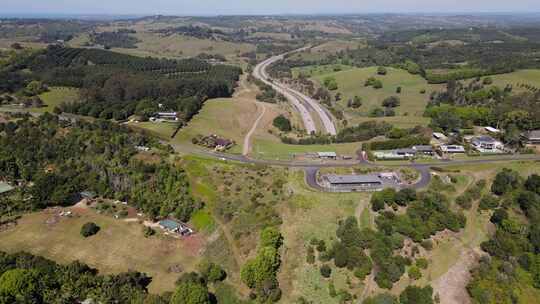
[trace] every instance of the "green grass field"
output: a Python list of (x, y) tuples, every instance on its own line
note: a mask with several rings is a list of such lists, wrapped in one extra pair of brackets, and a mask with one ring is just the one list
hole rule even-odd
[(41, 94), (40, 97), (43, 101), (46, 106), (45, 107), (37, 108), (33, 109), (33, 111), (38, 112), (52, 112), (54, 108), (64, 102), (68, 103), (77, 101), (79, 98), (79, 90), (75, 88), (63, 87), (51, 87), (48, 92)]
[(355, 156), (358, 149), (360, 149), (360, 143), (349, 143), (325, 145), (290, 145), (279, 142), (279, 139), (273, 140), (260, 138), (256, 138), (253, 144), (253, 148), (252, 155), (256, 158), (266, 159), (289, 160), (300, 154), (320, 152), (335, 152), (339, 155)]
[[(175, 281), (180, 274), (167, 271), (169, 267), (179, 264), (185, 272), (193, 270), (200, 259), (199, 251), (204, 244), (204, 240), (197, 236), (191, 239), (178, 240), (159, 235), (149, 238), (143, 237), (143, 226), (136, 222), (126, 222), (102, 215), (97, 214), (90, 210), (86, 210), (73, 218), (61, 218), (56, 224), (46, 224), (47, 219), (53, 215), (43, 212), (26, 215), (20, 220), (15, 228), (0, 233), (0, 247), (5, 251), (12, 252), (25, 251), (48, 258), (60, 263), (67, 263), (77, 260), (96, 268), (102, 273), (115, 273), (124, 272), (132, 269), (147, 273), (154, 278), (150, 286), (150, 291), (154, 293), (160, 293), (173, 290)], [(81, 226), (87, 222), (96, 222), (101, 228), (100, 232), (96, 235), (86, 239), (80, 235)]]
[[(396, 110), (397, 116), (403, 116), (405, 115), (418, 117), (422, 116), (428, 101), (430, 92), (439, 88), (439, 86), (430, 85), (421, 77), (417, 75), (413, 75), (404, 70), (391, 68), (387, 68), (388, 72), (386, 76), (381, 76), (377, 75), (377, 67), (371, 67), (367, 68), (357, 68), (335, 73), (330, 73), (314, 77), (313, 79), (321, 83), (328, 77), (334, 77), (338, 84), (338, 90), (331, 93), (340, 92), (343, 96), (342, 100), (339, 104), (341, 107), (346, 108), (347, 99), (357, 96), (362, 97), (363, 105), (356, 111), (366, 116), (374, 107), (380, 107), (383, 100), (388, 97), (393, 96), (398, 96), (401, 101), (401, 105)], [(364, 82), (370, 77), (375, 77), (383, 82), (383, 88), (379, 89), (375, 89), (371, 87), (365, 87)], [(402, 93), (397, 95), (396, 90), (400, 85), (402, 88)], [(424, 89), (427, 91), (424, 95), (419, 92)]]
[(138, 32), (135, 36), (141, 41), (137, 44), (137, 48), (131, 49), (115, 48), (114, 51), (140, 56), (155, 56), (169, 58), (192, 57), (196, 56), (201, 53), (216, 54), (220, 54), (229, 57), (234, 57), (239, 54), (251, 51), (255, 49), (253, 45), (242, 43), (236, 43), (224, 41), (215, 41), (207, 39), (201, 39), (180, 35), (162, 36), (147, 32)]
[(527, 70), (520, 70), (512, 73), (490, 76), (493, 80), (493, 84), (502, 88), (509, 84), (513, 86), (515, 92), (520, 92), (526, 89), (519, 88), (516, 84), (528, 84), (540, 88), (540, 69), (529, 69)]

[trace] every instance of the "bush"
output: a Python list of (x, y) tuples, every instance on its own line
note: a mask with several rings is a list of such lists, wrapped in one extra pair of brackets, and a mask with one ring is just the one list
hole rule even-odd
[(401, 293), (400, 298), (400, 304), (433, 304), (433, 300), (432, 297), (433, 291), (432, 287), (428, 285), (428, 286), (422, 288), (417, 286), (409, 286)]
[(226, 273), (222, 268), (222, 267), (214, 263), (206, 261), (205, 261), (200, 264), (198, 268), (201, 275), (206, 281), (212, 283), (220, 281), (222, 281), (227, 277)]
[(382, 105), (383, 107), (390, 108), (398, 107), (400, 105), (400, 101), (399, 97), (394, 96), (390, 96), (383, 100)]
[(156, 233), (155, 230), (150, 227), (145, 226), (143, 229), (143, 233), (146, 238), (147, 238), (154, 235)]
[(416, 266), (421, 269), (427, 269), (428, 265), (428, 260), (424, 258), (420, 258), (416, 260)]
[(422, 275), (419, 268), (415, 266), (413, 266), (409, 268), (408, 273), (409, 278), (416, 280), (420, 279)]
[(385, 67), (381, 66), (379, 68), (378, 66), (377, 73), (378, 75), (382, 75), (383, 76), (387, 74), (387, 69)]
[(99, 232), (100, 228), (99, 226), (92, 222), (88, 222), (83, 225), (80, 232), (82, 236), (86, 238), (96, 234)]
[(329, 278), (331, 275), (332, 270), (331, 269), (327, 264), (325, 264), (321, 266), (320, 271), (321, 275), (326, 278)]
[(492, 195), (486, 195), (481, 198), (479, 206), (480, 210), (487, 210), (496, 208), (499, 204), (499, 202), (498, 198)]
[(273, 121), (273, 125), (281, 131), (284, 132), (289, 132), (293, 129), (292, 128), (290, 120), (283, 115), (278, 115)]

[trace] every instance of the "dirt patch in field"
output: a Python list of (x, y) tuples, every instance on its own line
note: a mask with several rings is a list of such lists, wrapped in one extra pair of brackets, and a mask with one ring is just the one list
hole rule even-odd
[(434, 292), (439, 295), (441, 304), (470, 304), (471, 302), (469, 295), (466, 289), (466, 287), (471, 277), (470, 270), (477, 265), (478, 261), (482, 254), (478, 248), (473, 249), (468, 249), (462, 253), (457, 263), (452, 266), (445, 274), (434, 281), (433, 284)]

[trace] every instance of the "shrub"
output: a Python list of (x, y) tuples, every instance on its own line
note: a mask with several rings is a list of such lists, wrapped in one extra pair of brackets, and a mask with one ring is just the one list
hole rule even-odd
[(390, 96), (383, 100), (382, 105), (383, 107), (390, 108), (398, 107), (400, 105), (400, 101), (399, 97), (394, 96)]
[(409, 278), (416, 280), (420, 279), (422, 275), (418, 267), (414, 266), (413, 266), (409, 268), (408, 273)]
[(145, 226), (143, 229), (143, 233), (146, 238), (147, 238), (155, 234), (156, 233), (155, 230), (150, 227)]
[(199, 271), (202, 277), (208, 282), (212, 283), (220, 281), (223, 281), (226, 277), (226, 273), (222, 268), (222, 267), (214, 263), (206, 261), (203, 261), (199, 266)]
[(88, 222), (83, 225), (80, 232), (82, 236), (86, 238), (96, 234), (99, 232), (100, 228), (99, 226), (92, 222)]
[(289, 132), (293, 129), (292, 128), (290, 120), (283, 115), (278, 115), (273, 121), (273, 125), (281, 131), (284, 132)]
[(416, 266), (421, 269), (427, 269), (428, 265), (428, 260), (424, 258), (420, 258), (416, 260)]
[(387, 74), (387, 69), (385, 67), (381, 66), (379, 68), (378, 66), (377, 73), (378, 75), (382, 75), (383, 76)]
[(329, 278), (331, 275), (332, 270), (331, 269), (327, 264), (325, 264), (321, 266), (320, 271), (321, 275), (326, 278)]

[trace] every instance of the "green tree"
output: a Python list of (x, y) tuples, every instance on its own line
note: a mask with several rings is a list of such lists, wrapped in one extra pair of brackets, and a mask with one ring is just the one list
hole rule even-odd
[(320, 271), (321, 275), (325, 278), (329, 278), (331, 275), (332, 271), (330, 267), (326, 264), (325, 264), (321, 266)]
[(405, 290), (401, 293), (399, 298), (401, 304), (434, 304), (432, 297), (433, 290), (431, 286), (427, 286), (422, 288), (417, 286), (407, 286)]
[(514, 190), (518, 187), (519, 183), (519, 174), (512, 170), (505, 168), (497, 174), (491, 188), (491, 190), (494, 194), (501, 195)]
[(278, 115), (273, 121), (273, 125), (281, 131), (284, 132), (289, 132), (293, 129), (292, 128), (290, 120), (283, 115)]
[(0, 303), (41, 303), (41, 298), (37, 272), (31, 270), (17, 269), (13, 269), (5, 272), (0, 277)]
[(87, 222), (89, 223), (85, 223), (81, 228), (80, 234), (84, 237), (86, 238), (96, 234), (99, 232), (100, 228), (99, 226), (92, 222)]
[(273, 227), (267, 227), (261, 231), (260, 238), (260, 246), (265, 247), (269, 246), (270, 247), (277, 248), (281, 247), (283, 240), (283, 238), (281, 234), (277, 228)]
[(420, 279), (422, 275), (420, 269), (418, 267), (414, 266), (413, 266), (409, 268), (408, 273), (409, 278), (416, 280)]
[(211, 304), (210, 298), (207, 287), (201, 283), (188, 280), (179, 282), (179, 283), (172, 296), (170, 300), (170, 304)]

